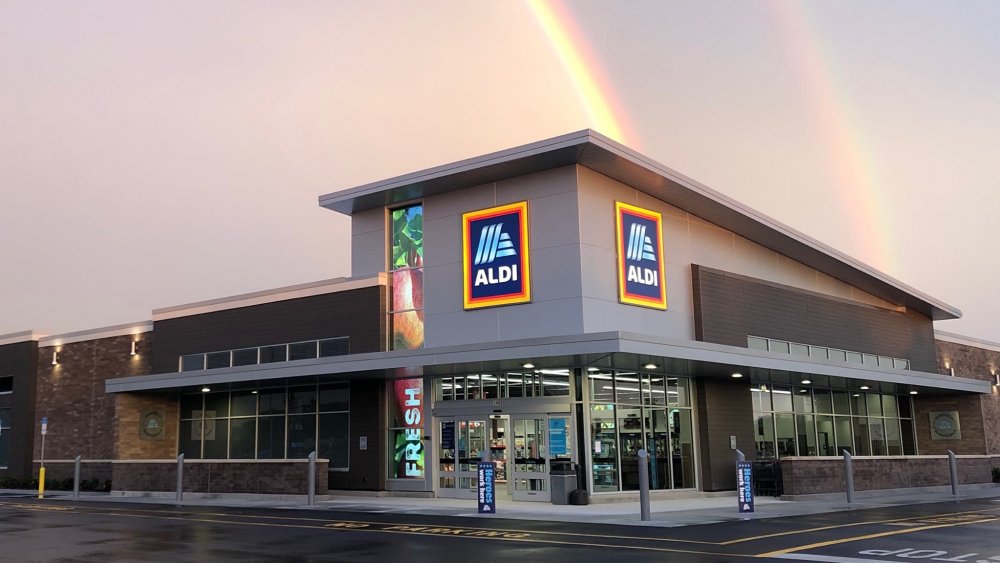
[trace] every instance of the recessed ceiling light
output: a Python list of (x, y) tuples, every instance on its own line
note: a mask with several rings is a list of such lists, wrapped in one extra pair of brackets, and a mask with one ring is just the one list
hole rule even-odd
[(869, 390), (870, 388), (870, 387), (866, 385), (863, 385), (859, 387), (861, 388), (859, 389), (864, 390)]
[(800, 380), (803, 385), (807, 385), (811, 384), (811, 380), (807, 379)]
[(203, 393), (207, 393), (211, 391), (211, 390), (208, 386), (204, 386), (201, 390)]
[(525, 362), (527, 363), (522, 364), (521, 368), (522, 367), (526, 369), (531, 369), (535, 367), (535, 365), (529, 362)]
[(595, 367), (590, 367), (586, 369), (588, 369), (588, 372), (592, 372), (591, 373), (600, 371), (600, 369)]
[(652, 363), (648, 363), (643, 366), (645, 370), (646, 369), (652, 370), (657, 368), (657, 365)]
[(911, 395), (917, 395), (919, 391), (913, 390), (908, 393)]
[(742, 378), (743, 376), (742, 374), (738, 372), (734, 372), (731, 376), (733, 378)]
[(258, 394), (258, 390), (253, 390), (252, 389), (251, 394)]

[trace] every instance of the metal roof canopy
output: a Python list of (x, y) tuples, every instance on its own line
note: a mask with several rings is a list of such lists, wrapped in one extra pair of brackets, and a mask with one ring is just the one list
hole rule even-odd
[[(864, 384), (877, 391), (902, 393), (913, 390), (924, 393), (952, 392), (992, 393), (990, 382), (905, 370), (882, 370), (825, 360), (818, 360), (695, 341), (675, 341), (631, 333), (607, 332), (574, 336), (550, 337), (415, 350), (360, 354), (240, 367), (168, 373), (112, 379), (105, 382), (108, 393), (157, 390), (174, 392), (199, 389), (206, 384), (215, 390), (240, 389), (309, 382), (363, 378), (386, 379), (506, 372), (584, 366), (685, 376), (728, 378), (737, 370), (747, 379), (775, 384), (797, 385), (807, 375), (813, 386), (858, 390)], [(656, 363), (657, 369), (643, 369), (646, 363)], [(523, 368), (525, 362), (534, 363), (534, 368)]]
[(569, 165), (581, 165), (641, 191), (898, 306), (917, 311), (936, 321), (961, 317), (959, 309), (931, 297), (863, 263), (652, 160), (592, 130), (583, 130), (558, 137), (320, 196), (319, 205), (349, 215), (354, 213)]

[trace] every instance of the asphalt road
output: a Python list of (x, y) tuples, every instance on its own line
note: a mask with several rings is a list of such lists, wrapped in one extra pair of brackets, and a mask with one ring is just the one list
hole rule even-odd
[(721, 524), (665, 528), (492, 519), (301, 510), (277, 510), (86, 502), (0, 497), (0, 561), (42, 561), (105, 562), (114, 561), (381, 561), (399, 563), (427, 561), (537, 561), (608, 562), (631, 561), (748, 561), (752, 558), (850, 563), (860, 561), (903, 562), (916, 560), (967, 563), (1000, 563), (1000, 501), (972, 500), (775, 519), (746, 520)]

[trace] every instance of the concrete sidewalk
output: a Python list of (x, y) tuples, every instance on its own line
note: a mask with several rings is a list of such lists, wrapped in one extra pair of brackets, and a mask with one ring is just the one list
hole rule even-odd
[[(850, 504), (844, 500), (803, 500), (789, 501), (766, 497), (756, 497), (756, 512), (749, 514), (738, 514), (735, 493), (726, 497), (659, 500), (651, 502), (651, 520), (643, 522), (640, 518), (638, 502), (629, 502), (572, 506), (545, 503), (498, 501), (496, 514), (482, 515), (477, 513), (475, 501), (455, 499), (363, 496), (340, 492), (318, 498), (315, 506), (308, 506), (306, 496), (236, 495), (201, 495), (186, 492), (181, 503), (176, 503), (174, 493), (158, 493), (141, 496), (123, 496), (106, 493), (82, 492), (78, 500), (128, 504), (153, 504), (178, 506), (294, 509), (321, 512), (337, 511), (374, 514), (378, 513), (428, 515), (471, 518), (532, 520), (665, 527), (684, 526), (743, 520), (801, 516), (822, 513), (937, 502), (959, 502), (972, 499), (992, 499), (1000, 505), (1000, 486), (985, 488), (964, 488), (955, 497), (949, 492), (919, 492), (857, 498)], [(0, 490), (0, 499), (35, 498), (36, 494), (30, 491)], [(46, 499), (55, 502), (74, 500), (71, 491), (46, 491)]]

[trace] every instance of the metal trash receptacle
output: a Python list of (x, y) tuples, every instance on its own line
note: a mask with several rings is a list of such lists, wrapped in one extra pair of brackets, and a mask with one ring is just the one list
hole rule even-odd
[(556, 505), (566, 505), (570, 504), (570, 496), (571, 492), (577, 489), (577, 473), (573, 463), (568, 460), (552, 460), (549, 477), (551, 502)]

